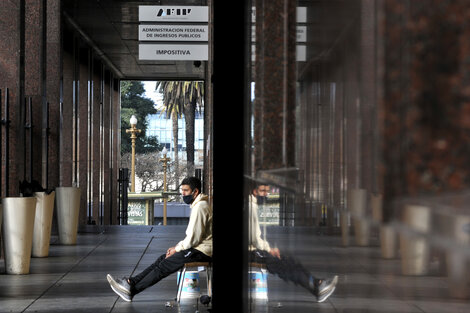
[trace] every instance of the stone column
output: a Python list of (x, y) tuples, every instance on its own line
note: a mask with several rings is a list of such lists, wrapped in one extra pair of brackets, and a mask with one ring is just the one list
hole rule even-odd
[[(42, 175), (42, 164), (41, 160), (42, 148), (42, 136), (43, 122), (45, 118), (44, 109), (47, 101), (45, 88), (46, 78), (46, 69), (45, 58), (47, 53), (45, 39), (46, 26), (44, 1), (36, 0), (25, 0), (25, 42), (24, 50), (25, 60), (24, 67), (26, 104), (31, 97), (32, 103), (32, 138), (29, 138), (31, 132), (26, 132), (26, 146), (24, 146), (23, 141), (19, 144), (18, 148), (26, 150), (25, 157), (18, 158), (25, 161), (17, 163), (21, 172), (20, 177), (30, 181), (34, 179), (43, 184)], [(29, 140), (32, 140), (32, 163), (29, 157)], [(23, 134), (26, 130), (19, 124), (18, 132)], [(20, 111), (24, 112), (24, 104), (19, 104), (22, 106)], [(22, 124), (26, 121), (21, 118), (20, 123)], [(29, 176), (32, 172), (32, 177)]]
[(384, 43), (384, 90), (383, 99), (380, 104), (379, 125), (383, 125), (381, 152), (383, 158), (382, 169), (384, 188), (384, 206), (389, 200), (399, 197), (459, 190), (470, 187), (470, 163), (468, 159), (470, 147), (470, 105), (468, 104), (470, 79), (467, 58), (470, 52), (470, 27), (465, 21), (470, 8), (470, 3), (466, 1), (408, 1), (384, 0), (383, 18), (377, 22), (385, 25), (381, 33)]
[[(60, 136), (60, 105), (63, 100), (61, 96), (62, 53), (61, 40), (61, 6), (59, 0), (47, 0), (47, 14), (46, 63), (46, 82), (47, 100), (49, 103), (49, 126), (50, 130), (49, 137), (49, 147), (47, 156), (48, 162), (48, 188), (59, 186), (59, 156), (60, 144), (59, 140)], [(43, 170), (42, 177), (45, 178), (46, 174), (45, 160), (43, 158)]]
[(285, 168), (295, 166), (295, 81), (296, 23), (295, 19), (296, 1), (288, 0), (256, 0), (256, 50), (255, 73), (255, 93), (256, 97), (254, 110), (255, 126), (255, 136), (254, 140), (255, 152), (255, 170)]
[(77, 108), (78, 120), (78, 134), (77, 139), (78, 153), (78, 186), (81, 190), (79, 221), (79, 225), (83, 225), (88, 223), (88, 219), (87, 215), (91, 192), (90, 193), (89, 176), (90, 170), (89, 166), (90, 136), (90, 117), (89, 112), (91, 103), (89, 85), (91, 82), (91, 56), (90, 49), (86, 48), (79, 48), (79, 61), (78, 65), (79, 77), (79, 81), (77, 90), (78, 94), (78, 104)]
[[(2, 92), (1, 111), (2, 119), (5, 119), (5, 92), (7, 87), (9, 91), (9, 99), (10, 107), (9, 112), (10, 126), (9, 145), (10, 145), (8, 170), (5, 166), (6, 157), (4, 148), (6, 143), (5, 125), (0, 125), (2, 127), (1, 150), (2, 155), (1, 174), (1, 196), (14, 196), (18, 195), (18, 180), (23, 177), (23, 172), (19, 170), (19, 166), (23, 157), (22, 150), (19, 149), (19, 139), (18, 135), (20, 115), (20, 100), (24, 95), (24, 83), (22, 84), (24, 69), (20, 67), (20, 61), (24, 63), (24, 49), (22, 45), (24, 38), (24, 2), (17, 0), (15, 1), (0, 1), (0, 18), (2, 21), (2, 26), (0, 29), (0, 60), (2, 60), (0, 67), (0, 88)], [(7, 170), (9, 174), (8, 178), (9, 182), (9, 187), (7, 191), (5, 175)]]
[(74, 89), (76, 85), (75, 78), (75, 63), (76, 61), (74, 57), (74, 36), (64, 36), (63, 70), (63, 88), (62, 128), (60, 130), (60, 159), (59, 163), (60, 171), (59, 186), (72, 187), (74, 180), (73, 174), (74, 146), (74, 106), (75, 102), (74, 95)]
[(102, 95), (102, 64), (97, 59), (93, 59), (92, 76), (91, 114), (90, 123), (90, 130), (91, 132), (89, 140), (91, 141), (90, 161), (89, 159), (90, 165), (91, 187), (92, 215), (92, 219), (96, 224), (100, 224), (99, 217), (100, 202), (101, 198), (100, 181), (102, 172), (101, 163), (101, 117)]
[(111, 106), (112, 110), (110, 115), (112, 119), (111, 132), (112, 132), (111, 136), (112, 158), (112, 170), (113, 176), (112, 181), (114, 182), (112, 185), (112, 195), (113, 207), (115, 208), (112, 213), (113, 215), (113, 223), (118, 224), (119, 199), (118, 194), (119, 194), (118, 187), (116, 182), (119, 177), (120, 159), (120, 151), (121, 147), (120, 136), (120, 104), (121, 106), (120, 97), (120, 85), (119, 81), (112, 76), (111, 79), (112, 84), (111, 91)]
[(112, 150), (112, 143), (110, 139), (112, 131), (110, 128), (112, 124), (112, 115), (110, 114), (112, 111), (112, 102), (111, 98), (112, 94), (112, 83), (111, 78), (112, 76), (110, 71), (106, 70), (104, 73), (103, 109), (102, 107), (103, 123), (103, 137), (102, 143), (103, 151), (102, 149), (103, 157), (102, 170), (104, 175), (102, 180), (103, 184), (103, 224), (107, 225), (109, 224), (113, 224), (111, 213), (111, 209), (115, 210), (114, 204), (112, 200), (112, 185), (117, 185), (117, 178), (113, 178), (112, 163), (112, 158), (110, 153)]

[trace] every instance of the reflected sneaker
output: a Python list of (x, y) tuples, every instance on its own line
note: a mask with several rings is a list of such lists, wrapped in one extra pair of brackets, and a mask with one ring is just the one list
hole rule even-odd
[(318, 301), (320, 303), (325, 301), (334, 291), (336, 287), (336, 285), (338, 281), (338, 277), (336, 274), (333, 278), (323, 279), (315, 279), (313, 283), (313, 292), (317, 299), (317, 303)]
[(127, 278), (119, 279), (115, 279), (109, 274), (107, 274), (107, 279), (113, 291), (118, 295), (125, 301), (127, 302), (131, 302), (133, 297), (131, 293), (131, 287), (127, 280)]

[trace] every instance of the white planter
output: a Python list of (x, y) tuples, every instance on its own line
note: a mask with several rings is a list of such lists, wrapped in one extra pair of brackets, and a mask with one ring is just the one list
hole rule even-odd
[(10, 197), (2, 199), (3, 209), (3, 227), (5, 254), (5, 266), (7, 274), (28, 274), (30, 269), (31, 252), (32, 246), (33, 233), (36, 205), (36, 198), (32, 197)]
[[(405, 234), (400, 234), (400, 247), (401, 255), (402, 273), (405, 275), (424, 275), (428, 272), (430, 249), (429, 244), (425, 238), (421, 238), (417, 236), (409, 236)], [(403, 221), (407, 226), (416, 231), (424, 233), (429, 232), (431, 225), (431, 212), (428, 207), (415, 205), (406, 205), (404, 209)]]
[(45, 192), (36, 192), (35, 196), (37, 200), (36, 206), (36, 210), (34, 226), (34, 230), (32, 252), (32, 257), (47, 257), (49, 253), (50, 240), (55, 196), (55, 192), (54, 191), (47, 195)]
[(392, 259), (396, 257), (397, 247), (396, 249), (397, 236), (395, 231), (392, 226), (387, 225), (384, 225), (380, 226), (380, 236), (381, 254), (382, 258), (388, 259)]
[(76, 244), (77, 236), (80, 201), (80, 188), (74, 187), (56, 187), (57, 220), (59, 237), (59, 244), (72, 245)]
[(355, 240), (356, 244), (360, 246), (368, 246), (370, 239), (370, 227), (369, 223), (365, 220), (367, 205), (367, 191), (364, 189), (354, 189), (348, 190), (347, 197), (347, 205), (351, 213), (351, 216), (354, 228)]

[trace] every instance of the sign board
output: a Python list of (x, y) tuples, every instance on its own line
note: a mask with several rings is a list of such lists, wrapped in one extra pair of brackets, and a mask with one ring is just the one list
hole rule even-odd
[(134, 200), (134, 199), (128, 201), (128, 224), (131, 225), (145, 225), (146, 223), (146, 200)]
[(208, 12), (209, 14), (208, 6), (177, 6), (171, 5), (163, 6), (143, 5), (139, 5), (139, 21), (144, 22), (208, 22)]
[[(307, 23), (307, 7), (297, 7), (296, 10), (296, 22), (299, 23)], [(256, 22), (256, 7), (252, 7), (251, 14), (251, 20), (253, 23)]]
[[(296, 45), (296, 61), (299, 62), (306, 62), (307, 60), (307, 46), (305, 45)], [(253, 44), (252, 46), (251, 53), (251, 61), (254, 62), (256, 61), (256, 45)]]
[(307, 60), (307, 46), (305, 45), (297, 45), (296, 48), (296, 61), (299, 62), (306, 62)]
[(297, 7), (296, 12), (296, 22), (299, 23), (307, 23), (307, 7)]
[(208, 41), (208, 25), (174, 25), (168, 24), (148, 25), (144, 25), (140, 24), (139, 27), (139, 41)]
[(169, 60), (167, 61), (175, 60), (186, 61), (190, 60), (195, 61), (195, 60), (206, 61), (208, 60), (208, 44), (139, 44), (139, 60)]
[[(296, 42), (307, 42), (307, 26), (296, 26)], [(251, 29), (251, 37), (252, 42), (255, 42), (256, 40), (256, 27), (253, 25)]]
[(270, 204), (260, 205), (258, 209), (258, 214), (259, 224), (262, 225), (279, 225), (280, 213), (279, 203), (272, 203), (274, 204)]
[(296, 29), (296, 41), (299, 42), (307, 42), (307, 26), (297, 26)]

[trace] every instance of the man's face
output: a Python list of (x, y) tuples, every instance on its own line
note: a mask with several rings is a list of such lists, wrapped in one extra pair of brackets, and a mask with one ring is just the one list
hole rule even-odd
[(260, 185), (255, 191), (255, 196), (267, 197), (269, 190), (269, 186), (265, 185)]
[(184, 196), (191, 195), (192, 191), (189, 185), (182, 185), (181, 188), (181, 195)]

